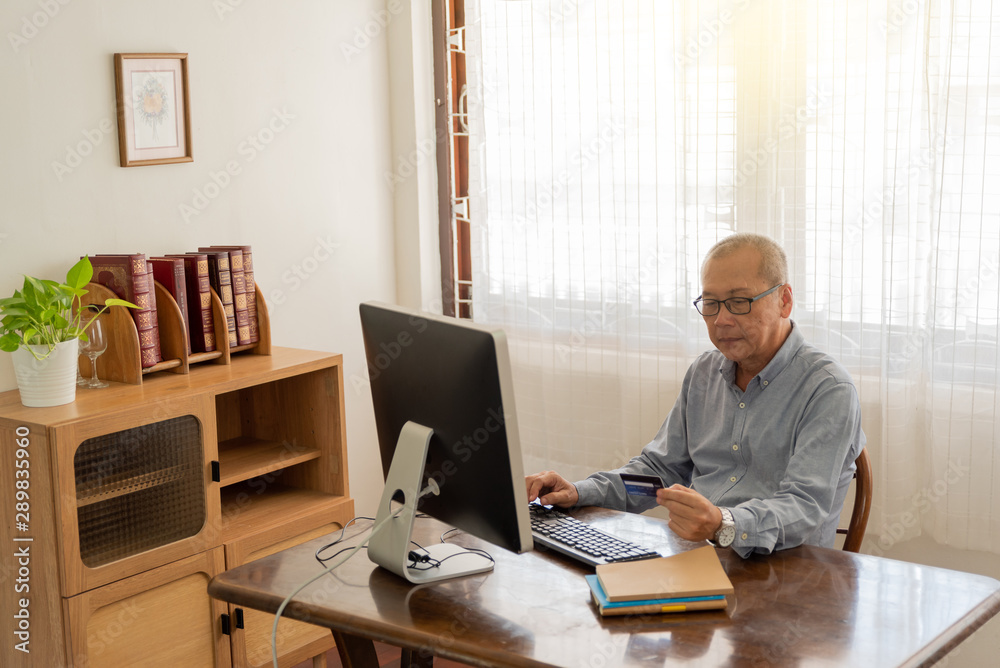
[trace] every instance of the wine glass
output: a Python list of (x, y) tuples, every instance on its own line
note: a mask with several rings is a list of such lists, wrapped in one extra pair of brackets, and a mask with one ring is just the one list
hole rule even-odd
[[(87, 325), (94, 317), (94, 312), (89, 305), (84, 305), (80, 317), (82, 327), (85, 331)], [(78, 387), (86, 387), (91, 380), (84, 377), (80, 369), (79, 363), (77, 366), (76, 383)], [(85, 355), (84, 347), (86, 343), (81, 337), (78, 341), (78, 355)]]
[(108, 383), (99, 379), (97, 374), (96, 359), (107, 350), (107, 339), (98, 316), (91, 315), (89, 321), (84, 328), (87, 336), (87, 340), (80, 338), (79, 343), (80, 352), (87, 355), (91, 362), (92, 377), (83, 387), (92, 388), (99, 388), (108, 387)]

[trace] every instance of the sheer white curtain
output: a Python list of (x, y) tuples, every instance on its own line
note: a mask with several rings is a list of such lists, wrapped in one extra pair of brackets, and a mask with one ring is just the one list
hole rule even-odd
[(809, 339), (844, 362), (858, 384), (876, 477), (875, 509), (869, 524), (869, 552), (924, 532), (952, 546), (1000, 552), (1000, 376), (997, 359), (1000, 288), (1000, 15), (987, 2), (926, 0), (672, 0), (467, 0), (467, 19), (475, 319), (503, 325), (510, 336), (526, 470), (555, 468), (572, 478), (622, 463), (650, 439), (674, 401), (684, 372), (695, 355), (711, 346), (691, 302), (699, 293), (699, 263), (710, 244), (735, 231), (765, 232), (781, 242), (790, 256), (795, 318)]

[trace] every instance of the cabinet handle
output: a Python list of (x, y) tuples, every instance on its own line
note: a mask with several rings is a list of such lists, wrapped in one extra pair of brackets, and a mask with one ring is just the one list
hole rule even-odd
[(230, 620), (230, 616), (227, 614), (221, 614), (221, 625), (222, 633), (226, 635), (231, 635)]
[(217, 482), (221, 482), (221, 475), (220, 462), (214, 459), (211, 463), (212, 473), (212, 481)]
[(234, 612), (235, 616), (235, 627), (238, 629), (244, 629), (244, 611), (240, 608), (236, 608)]

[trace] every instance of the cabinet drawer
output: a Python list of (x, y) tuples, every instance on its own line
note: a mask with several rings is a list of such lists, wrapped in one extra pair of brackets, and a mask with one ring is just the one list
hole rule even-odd
[(221, 631), (221, 615), (226, 612), (226, 604), (208, 597), (207, 586), (212, 577), (224, 570), (224, 552), (220, 547), (84, 593), (64, 601), (74, 665), (83, 665), (89, 668), (116, 668), (134, 666), (171, 668), (182, 665), (186, 668), (228, 666), (230, 659), (229, 639)]

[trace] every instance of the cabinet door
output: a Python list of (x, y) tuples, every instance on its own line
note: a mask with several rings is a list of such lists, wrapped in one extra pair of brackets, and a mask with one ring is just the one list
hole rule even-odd
[(92, 668), (117, 668), (133, 666), (173, 668), (179, 666), (187, 668), (228, 666), (230, 661), (229, 641), (221, 630), (221, 615), (226, 612), (225, 604), (208, 596), (207, 587), (211, 578), (224, 570), (224, 550), (220, 547), (67, 599), (65, 603), (74, 665)]
[[(233, 568), (333, 532), (332, 541), (345, 523), (350, 520), (354, 504), (344, 503), (335, 512), (323, 511), (289, 523), (279, 529), (253, 535), (226, 545), (226, 567)], [(242, 607), (244, 628), (232, 630), (232, 654), (234, 666), (257, 668), (271, 665), (271, 646), (274, 614)], [(292, 666), (335, 647), (330, 629), (286, 618), (279, 621), (276, 639), (280, 667)], [(234, 618), (239, 606), (230, 606)], [(310, 577), (311, 573), (303, 573), (303, 579)]]
[(131, 400), (126, 409), (50, 429), (57, 452), (58, 525), (61, 529), (61, 594), (68, 597), (214, 547), (219, 544), (219, 506), (217, 486), (211, 479), (211, 461), (218, 458), (213, 400), (203, 395), (137, 403)]

